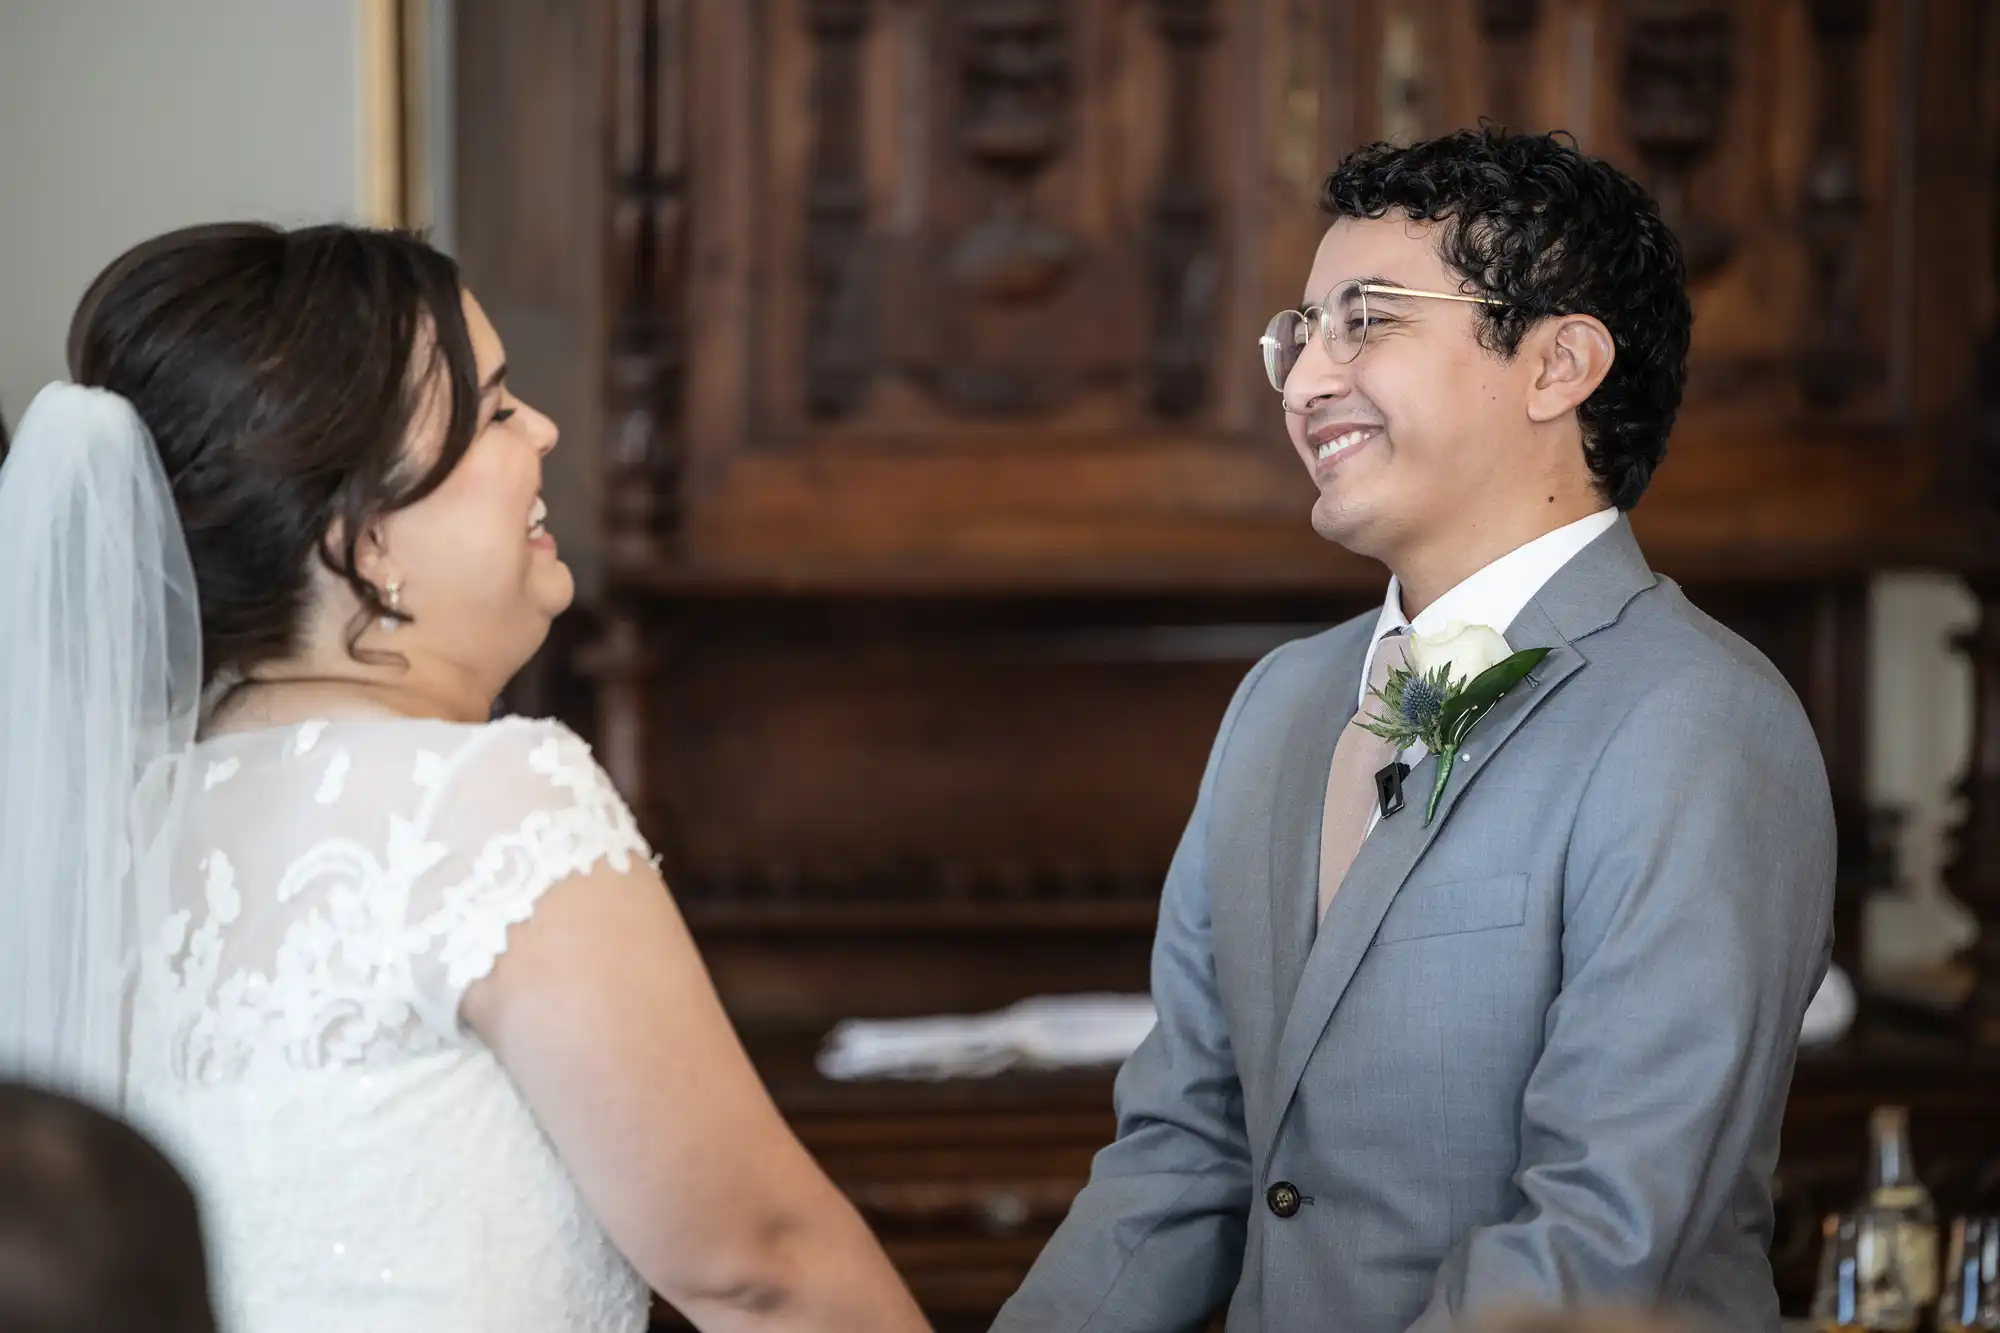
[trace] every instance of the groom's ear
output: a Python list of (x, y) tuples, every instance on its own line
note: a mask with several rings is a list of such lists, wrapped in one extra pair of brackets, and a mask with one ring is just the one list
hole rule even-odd
[(1545, 320), (1524, 338), (1521, 355), (1528, 357), (1535, 372), (1526, 407), (1531, 420), (1541, 424), (1558, 419), (1579, 407), (1605, 378), (1615, 359), (1615, 343), (1607, 327), (1593, 316), (1571, 313)]

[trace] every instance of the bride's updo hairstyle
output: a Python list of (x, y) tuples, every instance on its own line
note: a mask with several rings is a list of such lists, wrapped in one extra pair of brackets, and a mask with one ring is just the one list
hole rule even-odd
[[(313, 560), (343, 579), (362, 604), (348, 647), (371, 616), (404, 619), (357, 570), (356, 548), (372, 522), (429, 495), (459, 463), (475, 435), (479, 388), (456, 263), (410, 233), (331, 225), (288, 231), (254, 222), (190, 227), (143, 242), (114, 261), (87, 290), (73, 319), (67, 348), (71, 379), (126, 397), (149, 429), (169, 478), (196, 574), (202, 625), (204, 683), (246, 677), (261, 665), (299, 652), (313, 600)], [(448, 409), (441, 450), (427, 461), (409, 458), (404, 442), (442, 379)]]

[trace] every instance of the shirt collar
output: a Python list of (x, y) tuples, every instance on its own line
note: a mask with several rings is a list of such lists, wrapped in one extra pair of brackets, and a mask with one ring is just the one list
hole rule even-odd
[(1524, 607), (1559, 570), (1618, 521), (1619, 510), (1606, 508), (1534, 539), (1485, 566), (1445, 593), (1412, 621), (1404, 615), (1399, 581), (1391, 578), (1362, 675), (1362, 702), (1366, 702), (1366, 685), (1376, 643), (1390, 633), (1401, 631), (1433, 635), (1455, 620), (1470, 625), (1485, 625), (1503, 634)]

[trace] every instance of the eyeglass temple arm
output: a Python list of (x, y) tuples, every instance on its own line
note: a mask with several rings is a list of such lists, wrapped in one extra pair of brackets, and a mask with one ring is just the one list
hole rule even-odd
[(1495, 305), (1502, 305), (1507, 303), (1499, 299), (1480, 295), (1429, 291), (1377, 284), (1362, 284), (1363, 293), (1375, 293), (1450, 300), (1462, 302)]
[[(1378, 284), (1364, 284), (1362, 288), (1364, 292), (1448, 300), (1499, 306), (1508, 304), (1504, 300), (1479, 295), (1428, 291)], [(1276, 341), (1267, 334), (1257, 338), (1257, 346), (1275, 345)]]

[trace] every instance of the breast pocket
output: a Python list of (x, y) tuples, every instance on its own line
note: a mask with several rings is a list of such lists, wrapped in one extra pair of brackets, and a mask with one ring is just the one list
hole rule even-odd
[(1529, 876), (1518, 872), (1438, 883), (1405, 885), (1397, 894), (1374, 938), (1375, 946), (1403, 941), (1520, 926), (1525, 919)]

